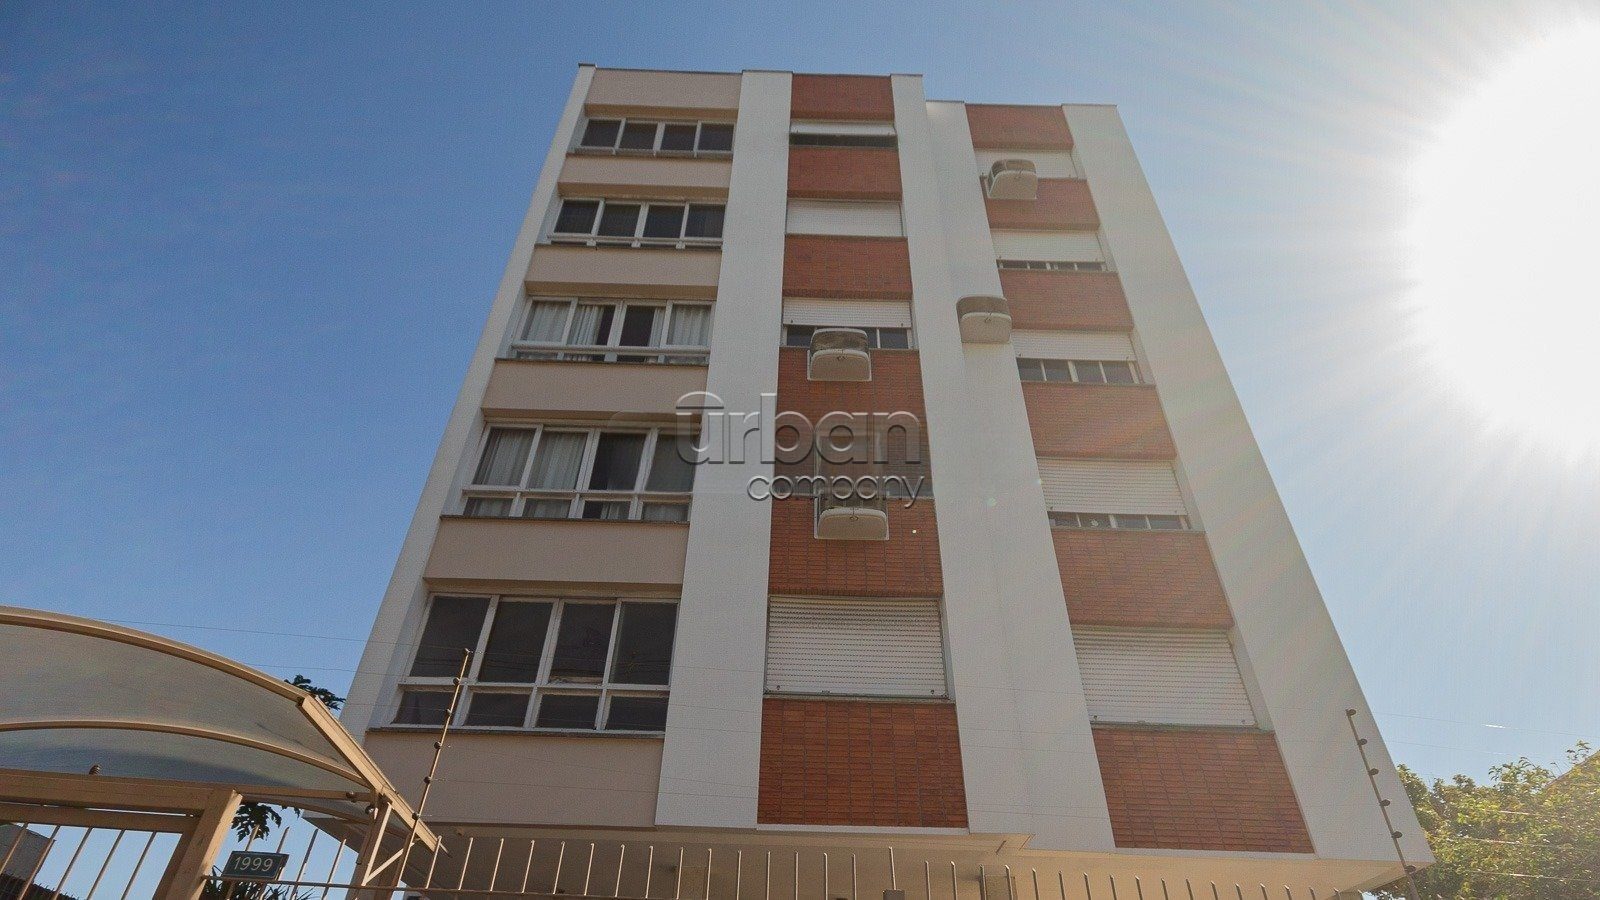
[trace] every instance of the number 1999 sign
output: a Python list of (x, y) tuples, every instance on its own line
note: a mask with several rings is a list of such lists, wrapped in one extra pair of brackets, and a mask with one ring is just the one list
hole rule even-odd
[(289, 858), (288, 854), (264, 852), (233, 851), (229, 856), (221, 873), (223, 877), (270, 881), (278, 878), (284, 870)]

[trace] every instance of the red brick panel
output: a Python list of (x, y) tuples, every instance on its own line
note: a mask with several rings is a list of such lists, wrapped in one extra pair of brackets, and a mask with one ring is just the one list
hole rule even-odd
[(788, 167), (788, 193), (791, 198), (866, 200), (898, 200), (901, 196), (901, 181), (897, 150), (886, 148), (837, 147), (809, 147), (799, 146), (790, 148)]
[(814, 536), (815, 501), (807, 497), (773, 501), (769, 572), (769, 592), (780, 595), (891, 597), (928, 597), (942, 595), (942, 578), (933, 499), (922, 496), (908, 509), (904, 500), (888, 499), (889, 539), (885, 541), (821, 540)]
[(966, 111), (974, 147), (978, 149), (1069, 151), (1074, 143), (1062, 109), (1057, 106), (1041, 106), (986, 104), (966, 104)]
[(834, 297), (869, 300), (911, 300), (912, 290), (907, 243), (904, 238), (888, 238), (816, 235), (790, 235), (786, 237), (783, 276), (784, 294), (795, 297)]
[(1052, 532), (1056, 561), (1066, 599), (1069, 618), (1073, 625), (1226, 629), (1234, 623), (1204, 533), (1194, 532), (1157, 532), (1053, 528)]
[(1004, 295), (1009, 302), (1014, 328), (1049, 330), (1132, 330), (1133, 323), (1118, 275), (1111, 272), (1082, 272), (1002, 269), (1000, 275)]
[(891, 80), (885, 76), (795, 74), (792, 79), (791, 119), (893, 121), (894, 113)]
[(1313, 847), (1273, 734), (1268, 733), (1095, 727), (1094, 737), (1116, 845), (1125, 848), (1203, 850), (1231, 852), (1313, 852)]
[(1126, 459), (1173, 459), (1177, 455), (1154, 386), (1024, 382), (1022, 388), (1036, 455), (1051, 457), (1108, 457)]
[(816, 424), (826, 414), (837, 411), (860, 413), (890, 413), (905, 411), (925, 420), (924, 404), (918, 352), (913, 350), (872, 350), (872, 379), (864, 382), (830, 381), (810, 381), (807, 377), (808, 350), (798, 347), (781, 348), (777, 398), (777, 410), (799, 412)]
[(896, 826), (966, 828), (967, 821), (956, 714), (954, 704), (766, 698), (763, 709), (757, 822), (772, 824)]
[(985, 200), (989, 225), (996, 229), (1093, 230), (1099, 228), (1099, 218), (1086, 180), (1056, 178), (1039, 180), (1037, 200)]

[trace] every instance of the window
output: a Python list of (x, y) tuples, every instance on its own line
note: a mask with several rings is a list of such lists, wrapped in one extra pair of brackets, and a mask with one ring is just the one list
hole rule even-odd
[(480, 459), (463, 496), (463, 515), (476, 517), (626, 520), (687, 522), (694, 473), (692, 437), (657, 428), (632, 430), (589, 429), (554, 426), (493, 426), (488, 429)]
[[(869, 347), (876, 349), (908, 349), (910, 345), (910, 328), (868, 327), (853, 325), (832, 326), (854, 328), (866, 332)], [(783, 340), (786, 347), (809, 347), (813, 333), (820, 327), (831, 326), (805, 325), (790, 324), (784, 326)]]
[(725, 156), (732, 152), (734, 124), (721, 122), (668, 122), (628, 119), (589, 119), (580, 137), (578, 149), (584, 152), (651, 155), (690, 155)]
[(1017, 362), (1020, 377), (1024, 381), (1063, 382), (1130, 385), (1139, 383), (1137, 370), (1131, 362), (1123, 361), (1068, 360), (1053, 359), (1019, 358)]
[(1106, 264), (1102, 261), (1048, 261), (1000, 259), (997, 264), (1000, 269), (1020, 270), (1081, 271), (1106, 271)]
[[(451, 724), (492, 728), (543, 728), (582, 731), (626, 731), (659, 732), (664, 729), (677, 604), (663, 601), (437, 596), (432, 599), (413, 668), (402, 686), (394, 724), (440, 726), (447, 719), (452, 682), (466, 650), (473, 650), (463, 697)], [(449, 673), (439, 674), (439, 663), (447, 655), (451, 661)], [(428, 643), (444, 639), (454, 647)]]
[(895, 148), (897, 144), (894, 128), (891, 123), (801, 121), (791, 124), (790, 146)]
[(766, 692), (825, 695), (947, 697), (940, 609), (937, 600), (872, 598), (814, 599), (772, 597), (768, 604)]
[(722, 237), (725, 207), (719, 204), (640, 202), (612, 200), (567, 199), (562, 201), (550, 238), (553, 243), (577, 243), (593, 246), (672, 246), (680, 249), (718, 246)]
[[(670, 301), (624, 301), (530, 297), (523, 324), (508, 349), (511, 358), (521, 359), (680, 364), (705, 364), (709, 351), (711, 304)], [(646, 348), (672, 352), (615, 353), (612, 348)]]
[(1145, 530), (1188, 530), (1189, 524), (1187, 516), (1144, 514), (1067, 512), (1050, 511), (1049, 517), (1052, 527), (1092, 529)]

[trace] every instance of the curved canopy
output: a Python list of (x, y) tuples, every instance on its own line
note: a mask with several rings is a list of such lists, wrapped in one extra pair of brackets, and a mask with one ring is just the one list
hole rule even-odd
[(250, 667), (169, 639), (92, 620), (29, 609), (0, 606), (0, 727), (0, 768), (81, 775), (97, 764), (102, 775), (230, 785), (250, 799), (281, 803), (362, 820), (371, 804), (387, 799), (408, 825), (412, 812), (376, 765), (319, 701), (297, 688)]

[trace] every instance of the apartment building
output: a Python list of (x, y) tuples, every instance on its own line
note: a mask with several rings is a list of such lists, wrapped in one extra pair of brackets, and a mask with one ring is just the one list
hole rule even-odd
[[(1332, 893), (1395, 878), (1398, 848), (1415, 864), (1431, 858), (1403, 801), (1387, 826), (1351, 730), (1361, 734), (1382, 795), (1404, 796), (1114, 107), (971, 104), (925, 99), (921, 77), (641, 71), (581, 66), (372, 633), (344, 720), (403, 790), (420, 790), (441, 725), (452, 719), (426, 815), (441, 833), (530, 843), (527, 866), (545, 873), (570, 839), (616, 859), (618, 893), (698, 897), (756, 890), (758, 860), (791, 866), (795, 889), (855, 900), (857, 881), (939, 878), (945, 896), (1017, 892), (1024, 873), (1077, 892), (1078, 876), (1297, 886)], [(686, 845), (690, 863), (631, 850)], [(550, 892), (600, 893), (565, 881), (560, 857)], [(451, 711), (453, 679), (466, 659), (463, 695)]]

